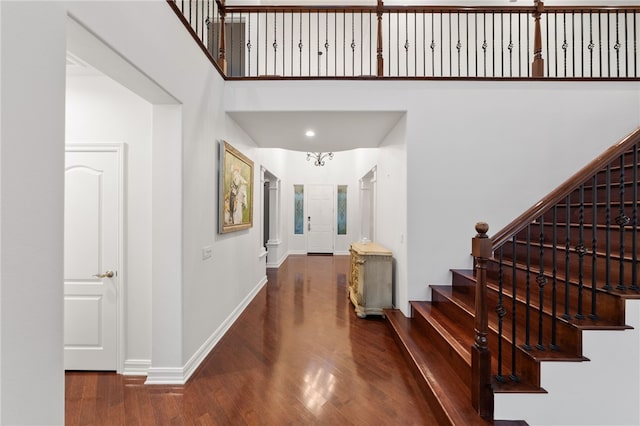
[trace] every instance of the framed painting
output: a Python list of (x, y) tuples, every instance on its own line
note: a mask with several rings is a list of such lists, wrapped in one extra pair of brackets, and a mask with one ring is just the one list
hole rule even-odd
[(220, 141), (219, 193), (219, 234), (247, 229), (253, 227), (253, 162), (247, 157), (225, 141)]

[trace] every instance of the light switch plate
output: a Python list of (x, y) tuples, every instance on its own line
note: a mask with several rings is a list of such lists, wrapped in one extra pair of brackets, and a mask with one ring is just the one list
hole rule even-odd
[(211, 246), (206, 246), (202, 248), (202, 260), (206, 260), (212, 257), (213, 251), (213, 247)]

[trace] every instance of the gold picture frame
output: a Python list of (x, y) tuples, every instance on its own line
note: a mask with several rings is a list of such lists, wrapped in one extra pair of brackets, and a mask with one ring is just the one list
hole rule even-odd
[(253, 168), (254, 164), (251, 160), (225, 141), (220, 141), (219, 191), (219, 233), (223, 234), (247, 229), (253, 227), (253, 191), (254, 187), (253, 176)]

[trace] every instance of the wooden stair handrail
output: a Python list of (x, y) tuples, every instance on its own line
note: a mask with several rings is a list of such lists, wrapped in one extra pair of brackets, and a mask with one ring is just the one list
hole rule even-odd
[(592, 161), (538, 202), (499, 231), (493, 235), (492, 240), (494, 250), (500, 247), (517, 233), (523, 229), (534, 220), (563, 199), (596, 173), (605, 167), (636, 143), (640, 143), (640, 127), (639, 127)]

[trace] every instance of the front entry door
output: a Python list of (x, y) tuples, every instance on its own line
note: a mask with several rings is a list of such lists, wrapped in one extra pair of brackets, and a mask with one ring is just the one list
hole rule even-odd
[(333, 253), (333, 228), (334, 220), (333, 185), (305, 185), (307, 201), (307, 253)]
[(72, 147), (66, 148), (65, 187), (64, 280), (64, 361), (66, 370), (117, 370), (118, 364), (117, 356), (119, 277), (118, 252), (120, 248), (120, 205), (121, 201), (120, 186), (120, 150)]

